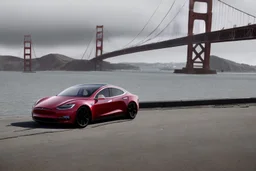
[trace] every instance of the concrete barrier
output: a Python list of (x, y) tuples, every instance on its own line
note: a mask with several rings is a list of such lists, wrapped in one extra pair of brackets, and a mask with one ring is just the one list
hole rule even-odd
[(216, 105), (226, 105), (239, 104), (243, 104), (256, 103), (256, 98), (240, 98), (238, 99), (221, 99), (203, 100), (196, 100), (178, 101), (158, 101), (140, 102), (140, 108), (165, 108), (178, 107), (197, 106)]

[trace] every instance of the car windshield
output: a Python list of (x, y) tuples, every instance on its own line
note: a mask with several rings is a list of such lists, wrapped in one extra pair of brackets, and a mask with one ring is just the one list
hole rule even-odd
[(89, 97), (100, 87), (82, 86), (72, 86), (74, 87), (70, 87), (64, 90), (58, 94), (58, 96), (62, 96), (83, 97)]

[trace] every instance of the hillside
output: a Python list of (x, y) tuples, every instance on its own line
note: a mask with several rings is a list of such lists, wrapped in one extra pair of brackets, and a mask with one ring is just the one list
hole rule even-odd
[[(63, 55), (57, 54), (49, 54), (38, 58), (32, 59), (32, 70), (42, 71), (49, 70), (59, 70), (65, 65), (69, 62), (71, 62), (73, 59)], [(24, 63), (23, 64), (23, 59), (18, 57), (12, 56), (0, 56), (0, 70), (11, 71), (22, 71)]]
[[(34, 59), (32, 59), (32, 70), (35, 71), (60, 70), (71, 71), (89, 71), (94, 70), (94, 64), (91, 63), (86, 60), (78, 60), (59, 54), (50, 54)], [(0, 70), (5, 71), (23, 71), (23, 59), (18, 57), (12, 56), (0, 56)], [(139, 70), (139, 67), (134, 66), (127, 64), (112, 64), (108, 62), (103, 61), (102, 66), (102, 70)]]
[[(91, 71), (95, 69), (95, 64), (90, 62), (86, 60), (74, 60), (68, 63), (60, 69), (70, 71)], [(113, 70), (139, 70), (139, 67), (134, 66), (127, 64), (112, 64), (108, 62), (103, 61), (101, 65), (101, 69), (106, 71)]]
[[(73, 71), (91, 71), (95, 69), (95, 65), (86, 60), (80, 60), (74, 59), (64, 55), (58, 54), (49, 54), (32, 60), (32, 67), (34, 71), (58, 70)], [(171, 70), (171, 71), (175, 69), (184, 67), (186, 63), (152, 63), (154, 64), (148, 63), (124, 63), (112, 64), (103, 60), (101, 69), (105, 71), (118, 70), (142, 70), (147, 71)], [(211, 60), (210, 61), (211, 65), (211, 69), (216, 70), (219, 72), (256, 72), (256, 67), (245, 64), (241, 64), (215, 56), (211, 56)], [(23, 71), (23, 59), (13, 56), (0, 56), (0, 70), (9, 71)]]
[(2, 70), (9, 71), (19, 71), (23, 70), (23, 60), (20, 58), (13, 56), (0, 56), (0, 72), (1, 70), (4, 71)]
[(35, 59), (37, 67), (36, 66), (35, 70), (62, 70), (63, 67), (68, 63), (74, 60), (73, 59), (73, 58), (68, 57), (64, 55), (56, 54), (50, 54), (43, 56), (40, 58)]
[[(210, 59), (210, 66), (212, 70), (216, 70), (218, 72), (256, 72), (256, 66), (253, 66), (245, 64), (240, 64), (233, 61), (224, 59), (216, 56), (212, 55)], [(179, 63), (178, 65), (176, 64), (170, 67), (169, 66), (165, 66), (158, 68), (161, 70), (171, 70), (171, 71), (177, 68), (181, 68), (185, 67), (186, 64), (184, 63)]]
[(123, 63), (125, 64), (129, 64), (140, 68), (140, 70), (145, 71), (157, 71), (166, 69), (167, 70), (172, 70), (176, 68), (180, 68), (184, 67), (185, 64), (183, 63), (176, 63), (170, 62), (172, 63)]
[(223, 59), (219, 57), (215, 56), (211, 56), (210, 63), (211, 69), (216, 70), (219, 72), (251, 72), (256, 72), (256, 68), (255, 66), (251, 66), (246, 64), (240, 64), (229, 60)]

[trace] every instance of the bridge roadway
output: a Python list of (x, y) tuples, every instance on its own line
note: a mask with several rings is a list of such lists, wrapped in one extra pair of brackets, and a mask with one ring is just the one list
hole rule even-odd
[(135, 120), (131, 121), (117, 119), (115, 120), (93, 124), (84, 129), (75, 129), (67, 127), (57, 127), (53, 126), (41, 127), (35, 123), (28, 117), (20, 117), (16, 118), (8, 117), (4, 117), (0, 118), (0, 171), (50, 171), (54, 170), (63, 171), (108, 171), (112, 170), (133, 171), (164, 171), (169, 170), (178, 171), (256, 171), (256, 104), (244, 104), (242, 105), (227, 106), (217, 107), (211, 106), (187, 108), (157, 109), (152, 110), (148, 109), (141, 110)]
[(204, 33), (191, 36), (183, 37), (175, 39), (168, 40), (160, 42), (147, 44), (144, 45), (127, 48), (106, 53), (90, 60), (93, 61), (99, 61), (118, 56), (135, 53), (153, 50), (168, 48), (182, 46), (187, 45), (190, 43), (196, 44), (199, 43), (208, 43), (206, 42), (215, 43), (227, 42), (236, 41), (249, 40), (256, 39), (256, 24), (245, 26), (216, 31)]

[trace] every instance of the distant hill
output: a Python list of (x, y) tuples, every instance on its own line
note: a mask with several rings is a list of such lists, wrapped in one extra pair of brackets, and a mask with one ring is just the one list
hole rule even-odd
[(66, 55), (56, 54), (50, 54), (43, 56), (34, 60), (37, 64), (36, 63), (37, 67), (36, 66), (35, 70), (62, 70), (63, 67), (68, 63), (73, 61), (75, 59), (65, 56)]
[(234, 62), (233, 61), (224, 59), (213, 55), (210, 59), (210, 65), (211, 69), (216, 70), (219, 72), (223, 71), (224, 72), (256, 72), (256, 67), (254, 66), (249, 65), (245, 64), (241, 64)]
[[(83, 60), (74, 60), (68, 63), (60, 69), (70, 71), (90, 71), (95, 69), (95, 64), (90, 62), (91, 61)], [(127, 64), (112, 64), (108, 62), (104, 61), (103, 61), (101, 65), (101, 69), (106, 71), (113, 70), (138, 70), (141, 68)]]
[[(49, 54), (32, 60), (32, 66), (33, 70), (38, 71), (54, 70), (77, 71), (90, 71), (95, 69), (95, 65), (87, 60), (78, 60), (64, 55), (58, 54)], [(112, 64), (103, 60), (102, 65), (102, 70), (108, 71), (115, 70), (149, 70), (153, 71), (166, 70), (172, 70), (182, 68), (185, 66), (185, 63), (152, 63), (154, 64), (148, 63), (124, 63)], [(211, 65), (211, 69), (216, 70), (219, 72), (256, 72), (256, 66), (252, 66), (245, 64), (241, 64), (215, 56), (211, 56), (210, 65)], [(18, 57), (12, 56), (0, 56), (0, 70), (9, 71), (23, 71), (23, 59)]]
[[(233, 61), (224, 59), (216, 56), (212, 55), (210, 59), (210, 66), (212, 70), (216, 70), (218, 72), (256, 72), (256, 66), (253, 66), (245, 64), (240, 64)], [(165, 66), (158, 68), (161, 70), (171, 70), (171, 71), (177, 68), (181, 68), (185, 67), (186, 64), (184, 63), (178, 63), (180, 64), (175, 64), (172, 66)], [(158, 63), (157, 65), (159, 65)]]
[[(32, 69), (35, 70), (39, 71), (52, 70), (61, 70), (62, 67), (73, 60), (72, 58), (63, 55), (57, 54), (49, 54), (38, 58), (32, 59)], [(11, 71), (22, 71), (24, 63), (23, 64), (23, 59), (18, 57), (12, 56), (0, 56), (0, 70)]]
[(129, 64), (140, 68), (140, 70), (145, 71), (157, 71), (166, 69), (167, 70), (173, 70), (177, 68), (181, 68), (184, 67), (185, 64), (183, 63), (176, 63), (170, 62), (172, 63), (122, 63), (125, 64)]
[[(89, 71), (94, 70), (94, 64), (93, 64), (86, 60), (78, 60), (64, 55), (58, 54), (49, 54), (38, 58), (32, 59), (32, 70), (35, 71), (59, 70), (74, 71)], [(0, 70), (5, 71), (23, 71), (23, 59), (18, 57), (12, 56), (0, 56)], [(138, 70), (141, 68), (127, 64), (112, 64), (108, 62), (103, 61), (102, 66), (102, 70)]]
[(13, 56), (0, 56), (0, 70), (13, 71), (21, 71), (23, 68), (23, 60), (20, 58)]

